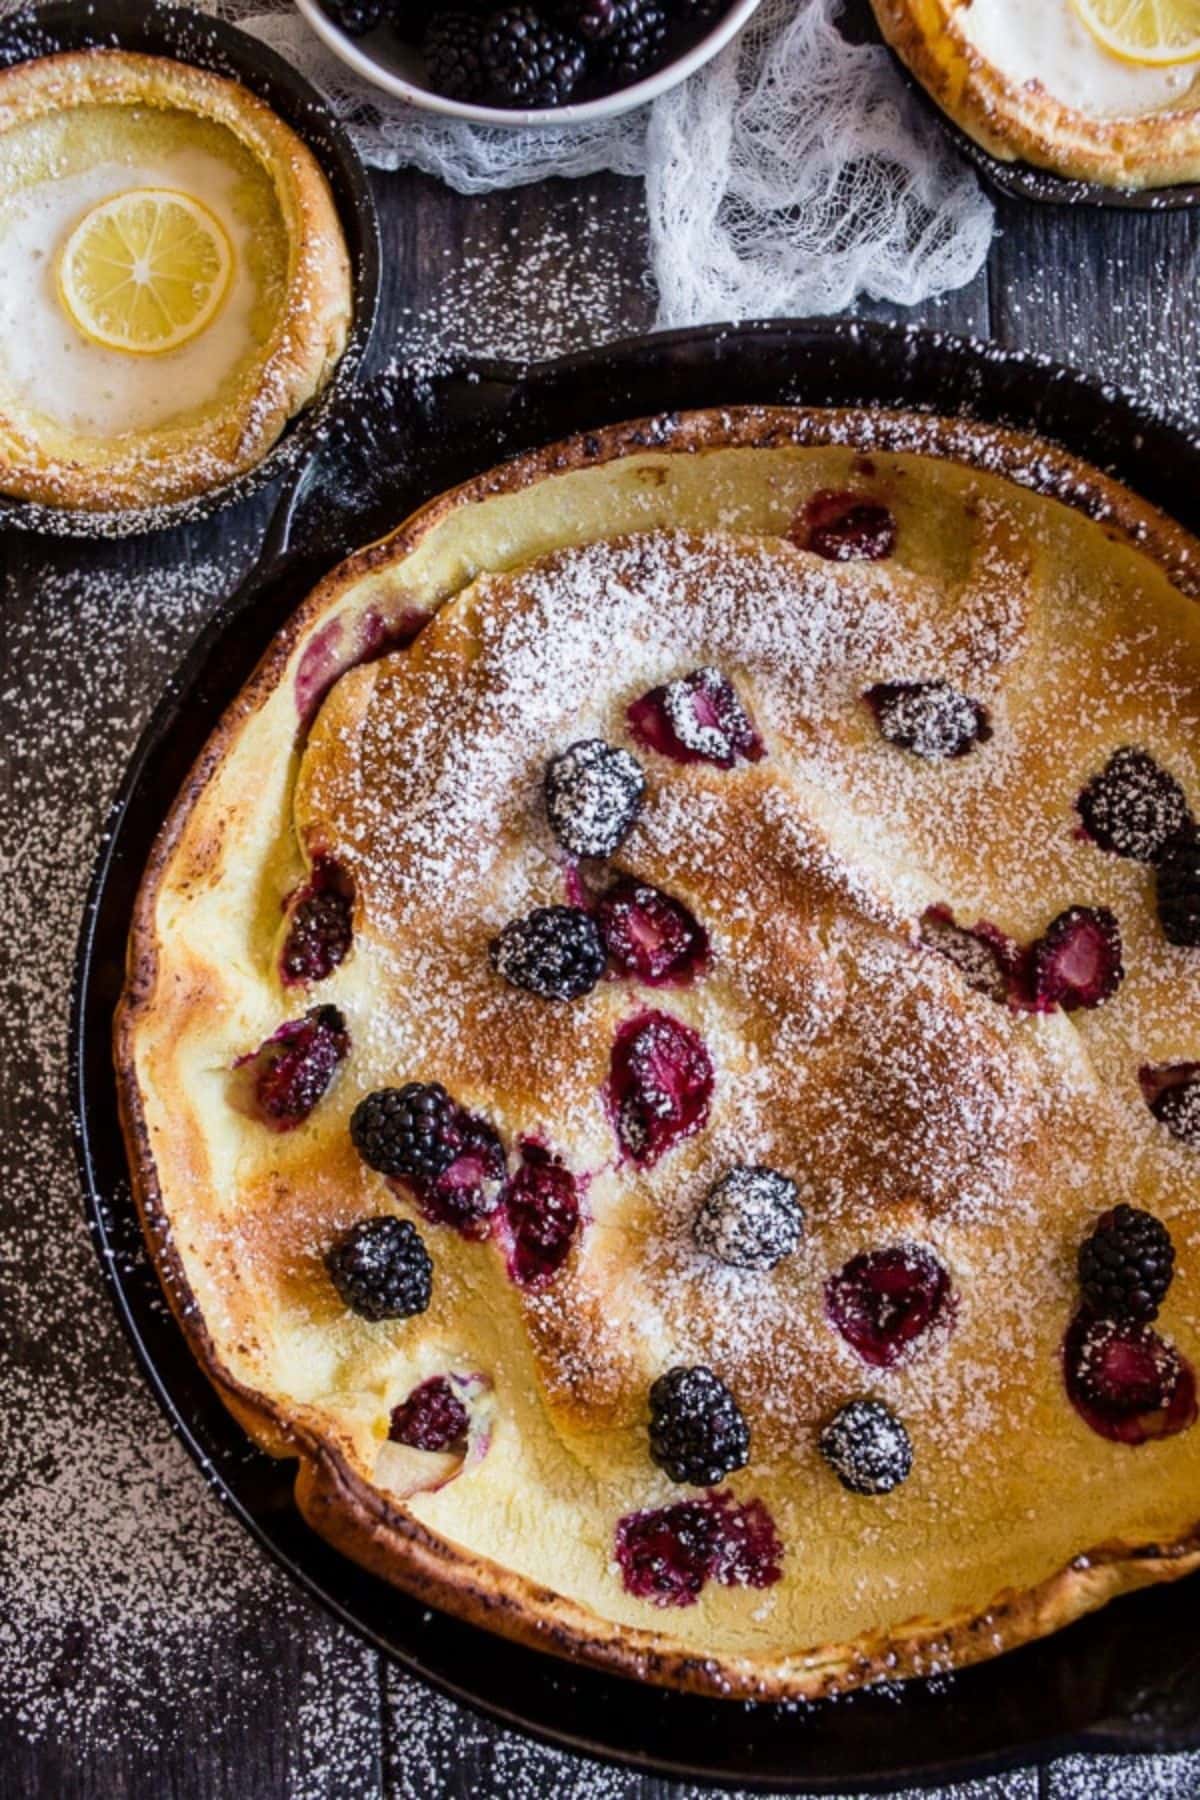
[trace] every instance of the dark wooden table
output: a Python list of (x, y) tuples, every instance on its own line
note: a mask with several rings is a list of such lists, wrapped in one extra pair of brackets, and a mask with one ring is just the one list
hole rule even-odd
[[(0, 1184), (0, 1414), (0, 1794), (13, 1797), (330, 1797), (573, 1796), (581, 1800), (682, 1800), (683, 1791), (542, 1750), (441, 1700), (381, 1660), (294, 1590), (239, 1532), (168, 1432), (119, 1332), (80, 1216), (64, 1091), (65, 998), (79, 908), (111, 792), (151, 705), (199, 625), (249, 566), (271, 508), (269, 495), (206, 526), (124, 546), (1, 540), (5, 666), (0, 688), (5, 756), (2, 804), (5, 1179)], [(542, 355), (647, 328), (654, 316), (639, 188), (613, 177), (465, 200), (414, 174), (378, 178), (386, 244), (386, 288), (377, 362), (461, 347)], [(989, 267), (970, 288), (919, 309), (924, 322), (1042, 351), (1088, 366), (1156, 403), (1200, 420), (1200, 215), (1073, 214), (1002, 203)], [(1197, 1800), (1200, 1755), (1127, 1764), (1064, 1762), (956, 1790), (974, 1800)]]

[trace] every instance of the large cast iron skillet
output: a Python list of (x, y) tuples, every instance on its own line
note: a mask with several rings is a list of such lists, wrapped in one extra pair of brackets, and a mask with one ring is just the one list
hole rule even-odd
[(258, 574), (216, 615), (169, 686), (122, 781), (96, 870), (79, 946), (72, 1033), (74, 1106), (78, 1107), (80, 1163), (95, 1240), (116, 1303), (148, 1377), (176, 1431), (250, 1533), (332, 1610), (388, 1655), (462, 1701), (552, 1742), (663, 1774), (739, 1785), (833, 1793), (939, 1782), (1027, 1761), (1053, 1750), (1159, 1750), (1200, 1745), (1200, 1577), (1122, 1600), (1054, 1637), (942, 1682), (807, 1708), (729, 1706), (634, 1685), (510, 1645), (421, 1606), (344, 1560), (305, 1527), (291, 1500), (292, 1469), (253, 1450), (201, 1375), (167, 1309), (141, 1243), (116, 1116), (109, 1036), (133, 895), (159, 823), (192, 760), (280, 622), (339, 554), (396, 524), (416, 503), (504, 455), (588, 426), (679, 408), (735, 402), (872, 403), (918, 407), (1012, 423), (1043, 434), (1103, 466), (1200, 533), (1200, 447), (1186, 433), (1078, 375), (1038, 360), (931, 333), (854, 324), (791, 322), (648, 337), (525, 370), (495, 365), (459, 369), (418, 393), (399, 380), (367, 388), (350, 433), (322, 445), (283, 497)]

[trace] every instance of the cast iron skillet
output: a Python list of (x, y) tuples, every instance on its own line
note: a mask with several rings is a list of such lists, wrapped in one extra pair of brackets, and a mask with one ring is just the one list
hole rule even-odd
[(55, 0), (52, 4), (28, 7), (0, 22), (0, 68), (54, 52), (105, 46), (172, 57), (237, 80), (263, 100), (294, 129), (313, 152), (329, 180), (349, 251), (354, 292), (353, 316), (344, 353), (326, 389), (309, 408), (290, 421), (278, 441), (259, 463), (219, 489), (165, 506), (100, 513), (47, 506), (0, 494), (0, 527), (75, 537), (117, 537), (167, 529), (241, 500), (315, 452), (332, 421), (344, 410), (375, 323), (381, 277), (378, 221), (369, 182), (350, 138), (320, 94), (279, 56), (249, 34), (188, 7), (143, 0)]
[(133, 897), (159, 823), (192, 760), (280, 622), (346, 547), (369, 541), (439, 489), (512, 453), (576, 430), (645, 413), (736, 402), (869, 403), (921, 407), (1025, 426), (1108, 468), (1195, 531), (1200, 531), (1200, 446), (1182, 430), (1082, 377), (1047, 362), (932, 333), (853, 323), (786, 322), (648, 337), (527, 369), (494, 364), (460, 368), (420, 391), (388, 379), (365, 389), (351, 436), (321, 448), (283, 497), (259, 571), (209, 624), (167, 690), (122, 781), (97, 865), (79, 943), (71, 1025), (72, 1099), (79, 1116), (79, 1158), (95, 1242), (125, 1327), (173, 1427), (238, 1517), (298, 1580), (379, 1649), (456, 1698), (558, 1745), (675, 1777), (824, 1794), (943, 1782), (1024, 1762), (1053, 1750), (1163, 1750), (1200, 1745), (1200, 1577), (1125, 1599), (1058, 1635), (935, 1685), (911, 1683), (898, 1698), (876, 1691), (811, 1707), (741, 1707), (650, 1689), (510, 1645), (412, 1601), (342, 1558), (304, 1526), (291, 1500), (292, 1468), (252, 1450), (192, 1359), (145, 1256), (116, 1119), (110, 1033)]
[[(1038, 203), (1096, 207), (1130, 211), (1172, 211), (1200, 206), (1200, 184), (1186, 183), (1147, 189), (1123, 189), (1066, 177), (1023, 161), (1006, 161), (988, 152), (942, 110), (932, 95), (916, 79), (892, 50), (894, 64), (916, 102), (933, 118), (962, 155), (972, 162), (989, 184), (1010, 197)], [(855, 37), (885, 42), (867, 0), (854, 0), (850, 10)]]

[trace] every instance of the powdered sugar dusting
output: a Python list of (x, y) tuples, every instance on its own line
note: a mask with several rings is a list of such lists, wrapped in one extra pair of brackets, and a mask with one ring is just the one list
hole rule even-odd
[[(418, 645), (417, 676), (427, 700), (398, 727), (391, 706), (372, 709), (363, 752), (363, 768), (380, 772), (381, 792), (372, 794), (369, 774), (337, 826), (348, 834), (344, 851), (370, 863), (374, 833), (389, 865), (395, 861), (391, 820), (401, 816), (411, 869), (404, 887), (440, 909), (466, 910), (487, 887), (495, 855), (468, 875), (467, 864), (499, 829), (517, 827), (537, 790), (548, 739), (603, 737), (591, 697), (614, 640), (637, 646), (641, 676), (628, 685), (631, 698), (685, 656), (703, 651), (754, 672), (764, 721), (785, 728), (803, 711), (818, 732), (823, 708), (842, 703), (851, 671), (884, 657), (910, 596), (867, 576), (780, 563), (777, 556), (748, 542), (731, 558), (718, 538), (707, 543), (664, 535), (615, 545), (593, 543), (522, 578), (522, 607), (493, 604), (506, 590), (504, 578), (482, 576), (470, 615), (481, 658), (499, 679), (464, 698), (458, 693), (460, 645), (454, 634), (434, 648)], [(906, 657), (934, 662), (939, 647), (933, 626), (906, 616)], [(693, 548), (706, 575), (701, 583), (688, 573)], [(678, 598), (686, 586), (690, 604), (681, 610)]]
[(1175, 1756), (1161, 1755), (1138, 1757), (1068, 1757), (1050, 1768), (1048, 1786), (1049, 1800), (1191, 1800), (1200, 1789), (1200, 1752)]
[[(646, 1778), (616, 1768), (542, 1748), (512, 1732), (499, 1733), (438, 1695), (429, 1693), (418, 1726), (409, 1709), (408, 1685), (393, 1702), (397, 1784), (389, 1790), (395, 1800), (451, 1800), (463, 1778), (476, 1782), (478, 1791), (519, 1800), (540, 1800), (549, 1792), (558, 1800), (645, 1800), (653, 1790)], [(928, 1800), (1037, 1800), (1038, 1780), (1032, 1769), (928, 1790)], [(671, 1800), (710, 1800), (714, 1790), (707, 1784), (661, 1782), (655, 1785)], [(1081, 1784), (1052, 1789), (1052, 1800), (1094, 1800), (1081, 1781), (1089, 1762), (1076, 1758)], [(750, 1726), (750, 1709), (728, 1706), (732, 1730)], [(1133, 1787), (1104, 1793), (1101, 1800), (1148, 1800)], [(1150, 1760), (1150, 1767), (1187, 1768), (1190, 1758)], [(1183, 1800), (1188, 1788), (1164, 1788), (1165, 1800)], [(798, 1738), (802, 1741), (804, 1707), (796, 1705)], [(732, 1800), (750, 1800), (747, 1793), (737, 1790)], [(840, 1704), (855, 1705), (853, 1695)], [(1139, 1763), (1117, 1765), (1133, 1770)]]
[[(1123, 1128), (1081, 1036), (1061, 1018), (1025, 1024), (916, 944), (921, 913), (974, 880), (1018, 914), (1097, 876), (1074, 830), (1075, 777), (1059, 796), (1062, 719), (1037, 714), (1047, 662), (1064, 688), (1106, 700), (1079, 645), (1080, 620), (1138, 672), (1126, 688), (1155, 709), (1158, 736), (1175, 738), (1194, 689), (1149, 625), (1131, 624), (1124, 595), (1148, 576), (1082, 575), (1055, 514), (1031, 509), (1017, 525), (991, 494), (969, 491), (944, 533), (963, 547), (939, 586), (918, 531), (920, 502), (901, 503), (897, 558), (888, 564), (819, 562), (773, 541), (660, 531), (560, 552), (511, 576), (484, 576), (377, 685), (357, 752), (313, 759), (313, 829), (350, 861), (375, 924), (385, 922), (393, 992), (438, 991), (435, 1022), (401, 1001), (368, 1029), (381, 1065), (491, 1086), (479, 1046), (518, 1028), (466, 954), (446, 981), (437, 939), (465, 945), (493, 907), (551, 897), (540, 884), (556, 880), (538, 797), (546, 754), (585, 734), (620, 744), (631, 699), (708, 666), (749, 696), (767, 758), (742, 772), (648, 756), (644, 813), (620, 850), (620, 866), (678, 893), (713, 939), (713, 967), (687, 997), (686, 1019), (716, 1070), (708, 1124), (598, 1219), (633, 1235), (622, 1287), (586, 1232), (578, 1265), (525, 1305), (544, 1383), (566, 1414), (612, 1378), (634, 1408), (637, 1385), (668, 1357), (708, 1363), (755, 1401), (755, 1474), (780, 1478), (803, 1459), (814, 1422), (863, 1378), (860, 1359), (823, 1327), (819, 1298), (830, 1270), (864, 1248), (914, 1243), (939, 1257), (968, 1299), (960, 1319), (946, 1310), (902, 1365), (879, 1374), (930, 1464), (970, 1455), (974, 1489), (1005, 1494), (1015, 1394), (1057, 1377), (1051, 1322), (1071, 1303), (1069, 1241), (1099, 1197), (1132, 1190), (1141, 1176), (1111, 1151)], [(731, 1165), (753, 1161), (802, 1175), (814, 1238), (765, 1282), (714, 1265), (697, 1250), (691, 1230), (702, 1195)], [(597, 993), (566, 1015), (533, 1017), (519, 1059), (553, 1141), (592, 1171), (612, 1156), (611, 1126), (594, 1092), (613, 1010)], [(863, 698), (873, 678), (937, 680), (947, 670), (971, 697), (950, 722), (971, 727), (972, 755), (929, 758), (882, 738)], [(1050, 784), (1060, 813), (1039, 835), (1011, 818), (1014, 792), (1038, 800)], [(957, 1478), (932, 1499), (951, 1533), (967, 1519)], [(1051, 1191), (1058, 1223), (1049, 1236), (1042, 1212)], [(996, 714), (984, 731), (976, 693)]]
[[(191, 562), (180, 538), (139, 568), (104, 551), (48, 553), (36, 597), (24, 612), (7, 593), (6, 670), (0, 690), (10, 728), (0, 847), (11, 957), (4, 970), (9, 1102), (17, 1127), (0, 1263), (6, 1331), (0, 1350), (0, 1393), (6, 1425), (0, 1553), (0, 1702), (8, 1759), (27, 1738), (71, 1766), (109, 1755), (133, 1771), (152, 1768), (166, 1746), (205, 1731), (234, 1736), (254, 1719), (300, 1704), (304, 1729), (292, 1741), (286, 1778), (295, 1794), (370, 1794), (374, 1763), (346, 1691), (370, 1680), (370, 1656), (315, 1612), (228, 1519), (165, 1423), (125, 1343), (83, 1224), (65, 1100), (67, 993), (80, 911), (107, 800), (131, 747), (137, 718), (206, 613), (236, 580), (247, 549), (245, 534), (232, 534), (222, 561)], [(211, 1716), (230, 1692), (212, 1673), (234, 1649), (245, 1715)], [(312, 1661), (303, 1676), (278, 1651), (278, 1633), (303, 1634)]]
[(509, 365), (527, 359), (553, 357), (622, 337), (652, 317), (653, 305), (648, 285), (643, 296), (628, 287), (628, 241), (643, 238), (647, 229), (644, 205), (632, 194), (622, 201), (607, 194), (602, 206), (593, 193), (564, 191), (560, 211), (553, 189), (546, 194), (536, 236), (515, 222), (492, 241), (479, 231), (443, 249), (443, 266), (431, 270), (430, 291), (402, 314), (403, 369), (420, 388), (463, 358), (498, 359)]

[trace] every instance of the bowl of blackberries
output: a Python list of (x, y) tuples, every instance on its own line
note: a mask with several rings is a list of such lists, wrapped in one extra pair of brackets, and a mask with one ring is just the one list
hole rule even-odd
[(395, 97), (431, 110), (485, 124), (508, 126), (577, 122), (615, 115), (647, 102), (684, 79), (717, 53), (751, 16), (759, 0), (296, 0), (296, 5), (327, 45), (351, 69)]

